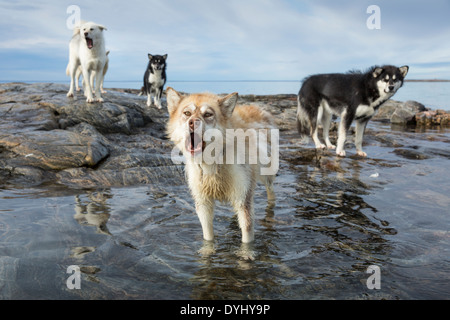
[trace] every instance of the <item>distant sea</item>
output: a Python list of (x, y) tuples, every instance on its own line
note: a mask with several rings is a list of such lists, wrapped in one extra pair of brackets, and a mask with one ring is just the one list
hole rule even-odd
[[(170, 86), (179, 91), (190, 93), (208, 91), (216, 94), (237, 92), (242, 95), (252, 94), (259, 95), (292, 94), (297, 94), (301, 85), (301, 80), (283, 81), (258, 81), (250, 80), (248, 81), (168, 81), (165, 87)], [(426, 81), (415, 81), (411, 82), (405, 82), (403, 87), (397, 93), (393, 98), (394, 100), (403, 101), (413, 100), (419, 102), (432, 109), (439, 109), (450, 110), (450, 82)], [(105, 81), (104, 88), (140, 89), (142, 85), (142, 81)], [(69, 81), (52, 81), (59, 83), (65, 83), (69, 84)], [(23, 81), (26, 82), (38, 82), (36, 81)], [(4, 83), (10, 81), (0, 81)]]
[[(170, 86), (179, 91), (190, 93), (208, 91), (216, 94), (237, 92), (242, 95), (252, 94), (259, 95), (292, 94), (298, 94), (301, 85), (301, 81), (168, 81), (166, 86)], [(421, 81), (415, 82), (405, 82), (403, 86), (392, 99), (402, 101), (413, 100), (419, 102), (432, 109), (439, 109), (450, 110), (450, 82), (437, 82), (433, 81), (429, 82)], [(140, 89), (143, 83), (139, 82), (105, 82), (105, 88), (123, 88)]]

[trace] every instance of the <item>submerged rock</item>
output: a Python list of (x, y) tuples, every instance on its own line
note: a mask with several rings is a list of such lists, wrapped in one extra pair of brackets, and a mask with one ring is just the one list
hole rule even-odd
[(404, 158), (414, 160), (424, 160), (429, 158), (430, 157), (425, 154), (415, 150), (405, 149), (395, 149), (393, 152), (398, 155)]

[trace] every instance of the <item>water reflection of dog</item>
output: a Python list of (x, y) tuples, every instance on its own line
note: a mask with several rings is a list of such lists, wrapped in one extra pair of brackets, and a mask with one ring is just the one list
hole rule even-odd
[(98, 233), (111, 235), (106, 225), (109, 219), (110, 215), (110, 209), (107, 203), (108, 199), (112, 198), (112, 195), (108, 192), (87, 192), (87, 200), (83, 203), (79, 195), (75, 196), (76, 204), (75, 213), (74, 217), (80, 225), (84, 225), (95, 226)]

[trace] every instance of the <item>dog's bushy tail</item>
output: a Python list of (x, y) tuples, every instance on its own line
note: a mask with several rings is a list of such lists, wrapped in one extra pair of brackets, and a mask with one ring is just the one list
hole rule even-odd
[(297, 100), (298, 104), (297, 111), (296, 119), (297, 123), (297, 129), (299, 133), (302, 137), (306, 137), (310, 134), (311, 126), (311, 121), (309, 115), (307, 111), (304, 107), (301, 100), (301, 95), (298, 95), (298, 99)]

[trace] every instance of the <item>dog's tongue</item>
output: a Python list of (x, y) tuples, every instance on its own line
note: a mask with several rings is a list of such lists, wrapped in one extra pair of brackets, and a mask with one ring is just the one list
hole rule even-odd
[(86, 38), (88, 48), (91, 49), (92, 49), (93, 45), (93, 40), (89, 38)]

